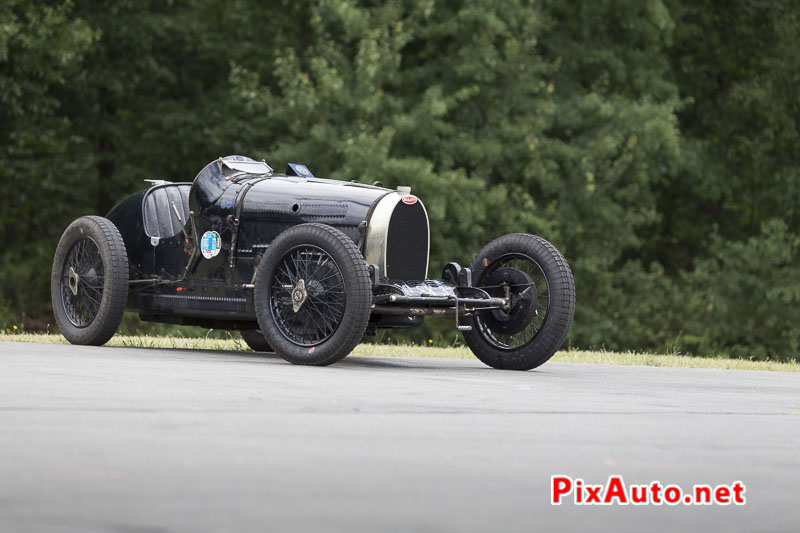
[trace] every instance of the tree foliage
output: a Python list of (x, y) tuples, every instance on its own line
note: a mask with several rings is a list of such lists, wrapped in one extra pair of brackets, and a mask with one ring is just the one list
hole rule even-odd
[[(77, 214), (106, 212), (116, 199), (141, 187), (142, 178), (190, 179), (209, 159), (237, 152), (274, 162), (303, 161), (321, 176), (408, 185), (426, 202), (432, 225), (431, 276), (450, 259), (467, 265), (480, 246), (502, 233), (525, 231), (543, 235), (564, 251), (575, 272), (579, 305), (569, 341), (573, 346), (736, 354), (762, 358), (797, 358), (800, 347), (800, 245), (800, 174), (798, 170), (798, 14), (792, 1), (614, 0), (596, 2), (391, 0), (384, 2), (336, 0), (262, 2), (243, 0), (220, 3), (209, 0), (52, 2), (11, 0), (0, 8), (0, 115), (6, 127), (0, 134), (0, 178), (14, 184), (0, 216), (6, 245), (0, 253), (0, 316), (39, 328), (48, 322), (47, 283), (51, 255), (61, 231)], [(432, 320), (409, 338), (450, 342), (455, 336), (450, 323)]]

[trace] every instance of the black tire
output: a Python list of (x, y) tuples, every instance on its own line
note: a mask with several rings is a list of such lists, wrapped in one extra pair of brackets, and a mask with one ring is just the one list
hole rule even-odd
[(96, 216), (85, 216), (76, 220), (64, 231), (56, 250), (51, 277), (51, 298), (56, 322), (65, 338), (72, 344), (101, 346), (106, 343), (116, 332), (122, 320), (127, 301), (128, 289), (128, 260), (124, 242), (116, 226), (109, 220)]
[[(372, 292), (367, 263), (353, 241), (339, 230), (323, 224), (301, 224), (284, 231), (270, 245), (256, 270), (254, 296), (256, 313), (259, 325), (267, 341), (281, 357), (294, 364), (323, 366), (331, 364), (347, 356), (363, 337), (369, 319), (372, 300)], [(295, 297), (303, 300), (299, 308), (294, 309)], [(304, 286), (308, 279), (308, 291)]]
[[(500, 369), (529, 370), (538, 367), (551, 358), (564, 342), (572, 322), (575, 305), (575, 286), (569, 266), (560, 252), (546, 240), (530, 234), (508, 234), (492, 241), (479, 252), (471, 266), (475, 287), (485, 287), (494, 296), (502, 296), (505, 290), (510, 290), (517, 302), (510, 312), (494, 311), (481, 311), (463, 321), (473, 329), (464, 333), (465, 341), (475, 355), (488, 366)], [(522, 292), (532, 286), (531, 292)]]
[(240, 333), (243, 340), (253, 351), (260, 352), (275, 352), (260, 330), (241, 330)]

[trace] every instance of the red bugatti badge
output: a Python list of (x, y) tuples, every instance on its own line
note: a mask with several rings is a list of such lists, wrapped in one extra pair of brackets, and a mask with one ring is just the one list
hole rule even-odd
[(415, 204), (418, 200), (417, 196), (411, 195), (407, 195), (402, 197), (402, 202), (406, 204), (411, 205)]

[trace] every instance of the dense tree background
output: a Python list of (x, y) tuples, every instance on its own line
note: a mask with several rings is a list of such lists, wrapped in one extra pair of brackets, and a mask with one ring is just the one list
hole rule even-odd
[[(575, 273), (579, 302), (569, 342), (572, 346), (796, 359), (800, 350), (800, 50), (798, 6), (794, 0), (599, 0), (591, 2), (496, 0), (281, 1), (235, 0), (86, 0), (78, 2), (5, 0), (0, 7), (0, 178), (5, 194), (0, 209), (0, 325), (21, 324), (28, 329), (45, 329), (50, 322), (49, 271), (55, 245), (66, 224), (81, 214), (102, 213), (148, 178), (190, 180), (207, 161), (235, 152), (265, 159), (278, 169), (288, 160), (306, 162), (318, 176), (411, 185), (427, 204), (432, 224), (432, 266), (454, 259), (466, 265), (480, 246), (502, 233), (524, 231), (542, 234), (563, 250)], [(453, 342), (450, 322), (433, 321), (407, 338)]]

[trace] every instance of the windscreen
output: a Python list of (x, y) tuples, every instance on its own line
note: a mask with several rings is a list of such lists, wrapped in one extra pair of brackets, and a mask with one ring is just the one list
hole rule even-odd
[(273, 169), (264, 162), (251, 161), (229, 160), (223, 159), (222, 163), (229, 168), (233, 170), (258, 175), (271, 173)]

